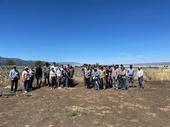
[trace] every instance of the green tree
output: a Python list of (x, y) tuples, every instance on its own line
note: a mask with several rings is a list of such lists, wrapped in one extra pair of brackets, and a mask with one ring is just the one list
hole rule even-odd
[(96, 67), (100, 67), (98, 66), (101, 64), (97, 63), (95, 65)]
[(33, 65), (37, 67), (39, 64), (41, 67), (44, 66), (45, 63), (42, 61), (35, 61)]
[(8, 66), (15, 65), (16, 64), (14, 60), (9, 60), (11, 59), (5, 61), (5, 65)]

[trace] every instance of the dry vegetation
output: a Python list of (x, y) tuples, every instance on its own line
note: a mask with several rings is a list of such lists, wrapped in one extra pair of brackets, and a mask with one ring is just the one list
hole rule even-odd
[(145, 76), (145, 80), (150, 81), (170, 81), (170, 68), (144, 68)]
[[(170, 81), (162, 81), (165, 80), (170, 80), (169, 74), (170, 70), (168, 69), (161, 69), (145, 68), (145, 77), (148, 81), (144, 90), (137, 88), (132, 88), (127, 91), (115, 91), (112, 89), (97, 91), (93, 89), (85, 89), (82, 84), (81, 71), (80, 69), (76, 68), (75, 80), (78, 84), (75, 88), (65, 89), (58, 89), (52, 90), (46, 86), (31, 92), (32, 95), (23, 95), (21, 90), (17, 95), (6, 95), (0, 97), (0, 127), (170, 127)], [(0, 77), (1, 83), (0, 92), (9, 92), (9, 90), (1, 86), (9, 85), (9, 79), (7, 79), (9, 68), (10, 67), (6, 67), (1, 70)], [(20, 67), (20, 72), (24, 67)], [(162, 74), (164, 76), (159, 76)], [(22, 88), (22, 85), (19, 86)]]
[[(144, 72), (144, 75), (145, 81), (170, 81), (170, 68), (143, 68)], [(9, 72), (11, 68), (10, 66), (4, 66), (0, 67), (0, 86), (6, 86), (10, 84), (10, 80), (8, 76)], [(76, 68), (75, 71), (75, 80), (80, 81), (82, 81), (82, 73), (80, 68)], [(25, 67), (19, 66), (18, 68), (20, 72), (22, 72), (24, 68)], [(21, 79), (19, 83), (20, 85), (22, 84)], [(137, 79), (137, 77), (134, 78)]]

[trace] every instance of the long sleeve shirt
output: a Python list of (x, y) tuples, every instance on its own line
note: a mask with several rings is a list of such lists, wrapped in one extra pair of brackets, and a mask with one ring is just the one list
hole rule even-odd
[(98, 79), (100, 74), (99, 73), (97, 70), (95, 73), (95, 70), (92, 74), (93, 79)]
[(20, 75), (18, 71), (14, 69), (12, 69), (9, 74), (9, 76), (11, 79), (12, 80), (16, 79), (15, 78), (19, 79), (20, 77)]
[(57, 69), (56, 73), (57, 77), (61, 77), (62, 75), (62, 71), (59, 69)]
[(143, 75), (144, 74), (142, 69), (140, 70), (138, 70), (137, 73), (138, 78), (142, 77)]
[(53, 70), (51, 70), (50, 73), (50, 80), (52, 77), (56, 77), (56, 72)]
[(117, 70), (113, 69), (112, 70), (111, 77), (113, 78), (117, 78), (118, 75)]
[(25, 71), (25, 69), (22, 73), (22, 77), (23, 81), (30, 80), (30, 75), (29, 71)]

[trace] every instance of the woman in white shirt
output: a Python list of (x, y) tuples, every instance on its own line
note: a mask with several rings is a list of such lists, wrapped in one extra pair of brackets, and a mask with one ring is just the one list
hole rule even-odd
[(137, 73), (139, 83), (139, 87), (142, 88), (144, 88), (144, 80), (143, 76), (144, 74), (142, 68), (143, 67), (139, 67)]

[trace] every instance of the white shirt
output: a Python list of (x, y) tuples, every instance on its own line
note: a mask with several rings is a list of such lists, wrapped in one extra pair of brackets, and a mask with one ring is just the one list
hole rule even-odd
[(140, 70), (138, 70), (137, 73), (138, 78), (142, 77), (143, 75), (144, 74), (142, 69)]
[(58, 77), (61, 77), (62, 75), (62, 71), (59, 69), (57, 69), (56, 73)]
[(50, 73), (50, 80), (52, 77), (56, 77), (56, 75), (55, 71), (51, 70)]

